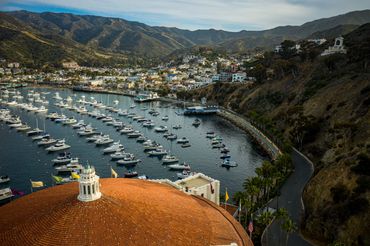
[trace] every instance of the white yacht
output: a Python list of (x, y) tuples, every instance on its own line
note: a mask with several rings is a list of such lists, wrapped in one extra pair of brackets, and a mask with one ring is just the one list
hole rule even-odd
[(69, 118), (63, 122), (61, 123), (64, 125), (72, 125), (77, 123), (77, 121), (74, 117), (70, 117), (72, 118)]
[(45, 149), (48, 151), (51, 152), (61, 151), (62, 150), (68, 149), (72, 146), (66, 144), (64, 138), (63, 140), (59, 140), (55, 143), (56, 144), (49, 147)]
[(149, 151), (148, 154), (151, 156), (160, 156), (167, 155), (167, 151), (162, 148), (157, 148), (157, 149)]
[(137, 138), (142, 135), (140, 132), (141, 131), (134, 131), (132, 132), (127, 134), (128, 138)]
[(236, 167), (239, 165), (234, 161), (229, 160), (231, 159), (224, 159), (224, 160), (221, 165), (224, 167)]
[(181, 164), (174, 164), (167, 166), (171, 169), (176, 170), (190, 170), (190, 165), (185, 163)]
[(0, 189), (0, 201), (8, 199), (14, 196), (10, 188), (3, 188), (5, 189)]
[(127, 153), (125, 157), (124, 158), (117, 161), (117, 164), (124, 165), (135, 165), (140, 162), (142, 161), (140, 159), (136, 159), (134, 155), (132, 154)]
[(183, 137), (179, 139), (178, 138), (177, 143), (181, 144), (188, 143), (189, 143), (189, 140), (185, 137)]
[(166, 132), (168, 130), (167, 127), (168, 126), (160, 126), (153, 129), (157, 132)]
[(24, 124), (16, 128), (17, 131), (23, 131), (21, 132), (27, 131), (32, 128), (26, 124)]
[(131, 126), (128, 126), (126, 127), (119, 131), (121, 132), (119, 133), (126, 134), (134, 132), (134, 130)]
[(118, 142), (115, 142), (110, 146), (104, 149), (103, 150), (104, 153), (111, 153), (124, 150), (124, 148), (122, 144), (121, 145), (119, 140)]
[(123, 151), (117, 151), (109, 156), (112, 158), (110, 159), (115, 160), (124, 159), (127, 155), (128, 154)]
[(98, 145), (96, 146), (109, 144), (115, 141), (112, 139), (108, 136), (109, 137), (104, 137), (99, 139), (95, 141), (95, 144)]
[(85, 120), (79, 120), (77, 123), (72, 125), (72, 128), (76, 129), (79, 128), (87, 126), (86, 125), (84, 121)]
[(0, 185), (2, 183), (6, 183), (10, 181), (10, 180), (9, 176), (5, 175), (6, 176), (0, 176)]
[(75, 172), (80, 173), (82, 171), (83, 167), (81, 164), (75, 163), (70, 163), (70, 164), (59, 166), (55, 168), (58, 172)]
[(179, 160), (176, 156), (172, 155), (168, 155), (164, 156), (162, 160), (163, 164), (167, 164), (174, 163), (178, 162)]
[(40, 140), (37, 144), (40, 146), (44, 146), (53, 144), (57, 142), (57, 140), (52, 138), (42, 138), (41, 141)]

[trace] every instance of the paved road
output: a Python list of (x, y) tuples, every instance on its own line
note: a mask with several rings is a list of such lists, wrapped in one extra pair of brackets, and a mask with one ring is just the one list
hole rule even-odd
[[(268, 207), (274, 208), (274, 209), (283, 207), (287, 209), (289, 215), (297, 226), (299, 227), (303, 213), (303, 203), (301, 197), (304, 187), (312, 175), (313, 173), (313, 167), (311, 163), (301, 155), (298, 151), (294, 150), (292, 156), (295, 167), (295, 171), (288, 179), (281, 189), (280, 195), (278, 199), (274, 199), (269, 203)], [(262, 239), (262, 245), (286, 245), (286, 233), (282, 230), (278, 221), (274, 221), (266, 231)], [(288, 245), (293, 246), (301, 246), (312, 245), (304, 240), (299, 233), (299, 231), (293, 233), (289, 236)]]

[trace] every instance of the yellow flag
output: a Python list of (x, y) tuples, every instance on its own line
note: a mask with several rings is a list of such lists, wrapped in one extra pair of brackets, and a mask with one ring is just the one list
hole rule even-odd
[(31, 181), (31, 184), (33, 188), (43, 187), (44, 185), (42, 181)]
[(72, 171), (71, 175), (73, 179), (80, 179), (80, 177), (77, 173), (73, 172)]
[(111, 166), (111, 177), (113, 178), (117, 178), (118, 176), (117, 172), (114, 170), (113, 169)]
[(229, 196), (227, 191), (226, 189), (225, 198), (226, 203), (229, 199)]

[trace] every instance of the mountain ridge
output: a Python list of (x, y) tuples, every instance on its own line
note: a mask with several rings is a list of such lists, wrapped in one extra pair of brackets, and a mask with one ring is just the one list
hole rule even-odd
[[(240, 52), (258, 47), (270, 49), (285, 39), (297, 40), (305, 38), (314, 33), (333, 28), (339, 25), (360, 25), (370, 22), (370, 10), (354, 11), (342, 15), (311, 21), (299, 26), (283, 26), (261, 31), (245, 31), (233, 32), (213, 29), (192, 31), (171, 27), (150, 26), (143, 23), (112, 17), (105, 17), (90, 15), (77, 15), (66, 13), (57, 13), (49, 12), (37, 13), (22, 10), (10, 12), (0, 12), (0, 24), (16, 31), (26, 31), (47, 42), (53, 43), (59, 47), (69, 50), (84, 49), (101, 53), (111, 53), (113, 57), (117, 56), (124, 57), (136, 56), (137, 60), (151, 59), (165, 56), (177, 50), (199, 45), (214, 46), (227, 51)], [(65, 59), (76, 59), (72, 52), (67, 52)], [(15, 40), (9, 40), (3, 35), (2, 41), (9, 42), (18, 42)], [(86, 60), (96, 60), (95, 56)], [(12, 57), (5, 54), (6, 58), (12, 59)]]

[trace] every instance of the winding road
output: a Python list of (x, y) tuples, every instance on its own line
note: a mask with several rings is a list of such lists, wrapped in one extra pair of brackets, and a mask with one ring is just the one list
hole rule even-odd
[[(297, 150), (293, 148), (292, 157), (295, 169), (280, 190), (280, 196), (273, 199), (267, 206), (274, 209), (281, 208), (286, 208), (289, 215), (299, 229), (301, 219), (304, 214), (304, 205), (302, 199), (302, 193), (305, 186), (311, 177), (314, 171), (313, 164), (302, 154)], [(275, 220), (266, 230), (262, 238), (262, 245), (286, 245), (286, 232), (282, 230), (279, 221)], [(298, 230), (290, 234), (288, 240), (288, 245), (293, 246), (301, 246), (312, 245), (302, 237)]]

